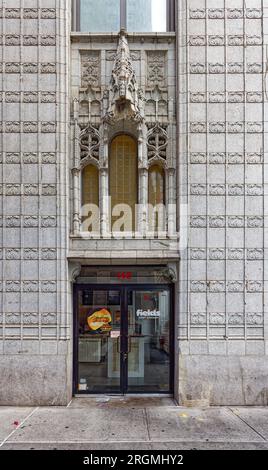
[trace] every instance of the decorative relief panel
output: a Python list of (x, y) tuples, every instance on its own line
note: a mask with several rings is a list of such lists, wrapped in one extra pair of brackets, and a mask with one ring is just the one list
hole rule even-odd
[(258, 35), (228, 35), (226, 41), (224, 35), (208, 35), (207, 37), (204, 35), (189, 35), (189, 45), (192, 46), (224, 46), (227, 41), (228, 46), (251, 46), (262, 45), (262, 36)]
[(85, 53), (81, 54), (81, 66), (82, 70), (81, 85), (84, 89), (90, 87), (95, 88), (99, 87), (100, 83), (100, 56), (98, 51), (92, 51)]
[[(131, 50), (130, 52), (130, 56), (132, 61), (140, 61), (141, 59), (141, 52), (139, 51), (135, 51)], [(114, 61), (116, 57), (116, 51), (112, 50), (107, 50), (106, 53), (106, 61)]]
[(3, 38), (3, 39), (5, 46), (35, 46), (39, 45), (44, 46), (55, 46), (56, 44), (56, 37), (53, 35), (40, 35), (42, 36), (34, 35), (25, 35), (21, 36), (17, 34), (6, 34)]
[(204, 164), (206, 163), (219, 165), (220, 164), (226, 164), (228, 161), (228, 164), (242, 164), (246, 162), (248, 164), (257, 165), (263, 162), (263, 154), (256, 152), (250, 153), (252, 152), (246, 152), (245, 154), (236, 152), (233, 152), (225, 154), (224, 152), (219, 152), (211, 153), (207, 154), (203, 152), (192, 152), (190, 155), (190, 160), (192, 164)]
[(22, 18), (27, 19), (38, 19), (38, 18), (40, 14), (40, 18), (45, 19), (55, 19), (56, 17), (56, 9), (54, 8), (39, 8), (41, 9), (35, 8), (5, 8), (4, 12), (4, 16), (3, 14), (3, 10), (4, 9), (0, 8), (0, 18), (13, 19), (18, 19)]
[(202, 122), (190, 122), (190, 129), (192, 133), (206, 133), (208, 128), (209, 133), (215, 134), (220, 133), (225, 133), (226, 131), (230, 134), (237, 133), (243, 133), (245, 132), (251, 134), (262, 133), (263, 126), (262, 122), (246, 122), (246, 130), (244, 127), (244, 122), (208, 122), (210, 123)]
[(262, 63), (257, 63), (257, 62), (245, 64), (241, 62), (231, 62), (226, 64), (222, 63), (208, 63), (207, 65), (204, 63), (189, 63), (190, 74), (203, 74), (207, 73), (212, 74), (223, 74), (227, 71), (228, 74), (243, 74), (245, 70), (247, 73), (254, 74), (261, 74), (263, 71), (263, 67)]
[(155, 86), (162, 87), (166, 86), (166, 51), (147, 51), (147, 86), (150, 88), (154, 88)]
[(245, 18), (250, 19), (261, 19), (263, 15), (262, 8), (246, 8), (244, 13), (244, 8), (227, 8), (226, 10), (223, 8), (210, 8), (206, 10), (205, 8), (190, 8), (189, 15), (190, 19), (197, 19), (195, 20), (210, 18), (208, 19), (221, 20), (226, 18), (229, 19), (241, 19)]
[(54, 63), (37, 63), (31, 62), (29, 63), (6, 63), (5, 68), (5, 73), (21, 73), (22, 70), (22, 72), (27, 74), (38, 73), (39, 70), (42, 73), (48, 73), (46, 74), (56, 73), (56, 64)]

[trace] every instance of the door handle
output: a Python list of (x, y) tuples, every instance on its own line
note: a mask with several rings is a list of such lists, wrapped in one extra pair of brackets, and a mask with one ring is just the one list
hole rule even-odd
[(121, 336), (118, 336), (117, 338), (116, 345), (117, 343), (116, 349), (117, 347), (117, 353), (120, 354), (121, 353), (119, 345), (120, 339), (121, 341)]
[(131, 338), (132, 338), (129, 334), (128, 339), (128, 349), (127, 354), (130, 354), (132, 351), (132, 342)]
[(118, 355), (119, 354), (123, 354), (127, 355), (129, 353), (127, 352), (121, 351), (121, 345), (119, 344), (121, 339), (121, 335), (117, 337), (116, 345), (117, 345), (116, 347)]
[(121, 347), (119, 345), (121, 339), (121, 335), (117, 337), (116, 345), (117, 353), (120, 354), (128, 355), (132, 350), (132, 345), (131, 336), (128, 336), (128, 350), (126, 351), (121, 351)]

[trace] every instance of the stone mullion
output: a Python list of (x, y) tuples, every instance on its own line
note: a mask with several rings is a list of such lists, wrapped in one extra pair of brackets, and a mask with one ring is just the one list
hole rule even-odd
[(169, 168), (166, 172), (167, 197), (167, 222), (168, 234), (169, 238), (174, 238), (174, 237), (176, 233), (176, 170), (173, 168)]
[(74, 207), (73, 212), (73, 232), (74, 236), (79, 236), (80, 232), (80, 224), (81, 220), (80, 220), (81, 194), (81, 189), (80, 185), (81, 179), (81, 173), (79, 168), (75, 168), (72, 170), (73, 178), (73, 203)]
[(80, 146), (79, 142), (80, 136), (80, 128), (78, 122), (78, 112), (79, 104), (78, 100), (74, 100), (74, 129), (73, 127), (74, 138), (73, 143), (74, 141), (74, 165), (72, 173), (73, 181), (73, 219), (72, 223), (73, 227), (73, 232), (74, 236), (78, 236), (81, 229), (80, 225), (81, 221), (80, 215), (81, 207), (81, 199), (80, 176)]
[(109, 218), (110, 209), (109, 196), (109, 187), (108, 168), (101, 168), (100, 171), (100, 215), (101, 233), (101, 237), (104, 238), (110, 237), (111, 229), (110, 224), (111, 226), (111, 221)]
[(148, 169), (148, 164), (147, 145), (145, 145), (146, 127), (145, 125), (141, 125), (139, 130), (138, 141), (138, 160), (139, 164), (138, 179), (138, 204), (137, 221), (135, 216), (136, 226), (133, 231), (137, 231), (142, 237), (144, 237), (148, 228)]
[(139, 175), (138, 179), (139, 189), (139, 198), (138, 205), (139, 208), (137, 216), (138, 216), (137, 225), (135, 229), (141, 237), (145, 236), (148, 224), (147, 215), (148, 217), (148, 212), (146, 208), (148, 203), (148, 168), (139, 168)]
[(174, 123), (173, 125), (174, 116), (169, 116), (172, 123), (167, 129), (168, 137), (168, 143), (166, 159), (167, 163), (166, 180), (165, 179), (166, 189), (166, 231), (168, 232), (168, 236), (172, 238), (176, 237), (177, 227), (177, 219), (176, 215), (177, 209), (177, 197), (176, 184), (177, 180), (176, 175), (176, 161), (174, 157), (176, 154), (176, 150), (174, 147)]
[(111, 228), (111, 219), (109, 216), (110, 212), (109, 195), (109, 151), (108, 132), (107, 125), (104, 125), (102, 130), (103, 144), (103, 155), (100, 155), (100, 159), (99, 188), (100, 193), (99, 194), (100, 218), (100, 233), (101, 237), (106, 238), (110, 236)]

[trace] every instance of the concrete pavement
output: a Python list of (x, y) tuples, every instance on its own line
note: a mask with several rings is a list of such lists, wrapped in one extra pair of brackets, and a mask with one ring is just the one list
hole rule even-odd
[(30, 408), (0, 407), (0, 450), (40, 449), (107, 450), (117, 450), (121, 449), (132, 450), (175, 450), (198, 449), (251, 449), (268, 450), (268, 408), (254, 407), (234, 407), (190, 408), (178, 407), (171, 399), (163, 398), (98, 397), (100, 398), (76, 398), (66, 407), (42, 407)]

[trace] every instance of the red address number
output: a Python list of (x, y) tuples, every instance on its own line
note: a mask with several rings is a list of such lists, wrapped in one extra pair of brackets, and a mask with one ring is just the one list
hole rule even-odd
[(131, 280), (132, 278), (132, 273), (130, 272), (118, 272), (117, 274), (117, 278), (120, 280)]

